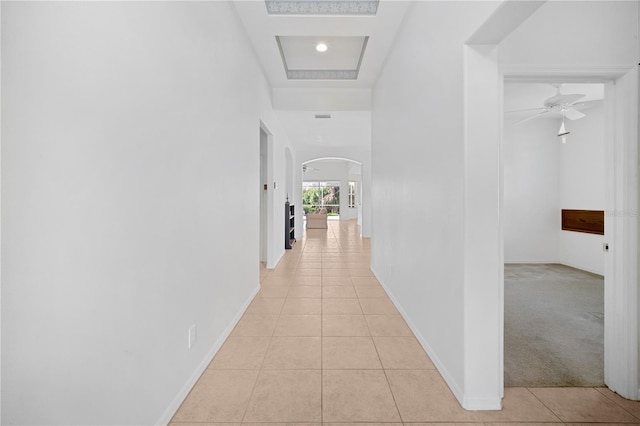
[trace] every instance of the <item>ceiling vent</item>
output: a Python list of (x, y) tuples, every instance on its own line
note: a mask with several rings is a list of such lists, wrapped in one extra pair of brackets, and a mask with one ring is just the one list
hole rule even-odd
[(315, 117), (317, 119), (328, 119), (332, 118), (331, 114), (316, 114)]

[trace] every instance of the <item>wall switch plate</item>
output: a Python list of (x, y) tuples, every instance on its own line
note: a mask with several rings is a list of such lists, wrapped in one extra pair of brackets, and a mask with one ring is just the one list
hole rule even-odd
[(194, 324), (189, 327), (188, 334), (188, 349), (191, 349), (196, 342), (197, 341), (196, 324)]
[(604, 244), (603, 242), (603, 250), (604, 252), (608, 252), (609, 250), (609, 244), (605, 242)]

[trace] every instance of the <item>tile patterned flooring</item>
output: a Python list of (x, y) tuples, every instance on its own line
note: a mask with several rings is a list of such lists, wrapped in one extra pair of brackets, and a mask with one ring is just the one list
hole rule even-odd
[(418, 425), (438, 423), (491, 424), (525, 423), (532, 424), (640, 424), (640, 402), (627, 401), (605, 388), (506, 388), (502, 411), (476, 412), (462, 409), (401, 316), (369, 269), (369, 241), (359, 238), (355, 221), (330, 222), (328, 230), (309, 230), (304, 238), (287, 251), (277, 268), (271, 271), (261, 270), (262, 288), (223, 346), (184, 401), (170, 424), (177, 426), (262, 424), (335, 425), (353, 424)]

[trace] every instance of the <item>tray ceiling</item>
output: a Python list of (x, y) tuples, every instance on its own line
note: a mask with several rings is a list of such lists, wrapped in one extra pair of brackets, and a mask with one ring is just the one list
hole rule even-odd
[[(278, 44), (282, 58), (283, 66), (288, 79), (357, 79), (361, 63), (365, 53), (368, 37), (327, 37), (315, 36), (275, 36)], [(317, 52), (316, 47), (320, 42), (327, 46), (327, 50), (323, 52)]]
[[(299, 0), (294, 1), (274, 0), (235, 0), (233, 4), (254, 48), (257, 56), (273, 88), (371, 88), (376, 80), (391, 47), (410, 2), (388, 0), (334, 1), (321, 1)], [(307, 44), (317, 40), (326, 42), (329, 48), (322, 55), (314, 50), (315, 44)], [(375, 6), (375, 14), (355, 13), (353, 8), (363, 8)], [(292, 13), (293, 8), (299, 11), (301, 6), (305, 13)], [(277, 8), (281, 12), (269, 13), (270, 8)]]

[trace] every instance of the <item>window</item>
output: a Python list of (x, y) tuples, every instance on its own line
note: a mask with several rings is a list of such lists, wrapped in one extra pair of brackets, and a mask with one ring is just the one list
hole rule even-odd
[(303, 190), (302, 198), (303, 200), (303, 208), (305, 213), (314, 212), (319, 209), (323, 208), (327, 210), (328, 215), (333, 216), (338, 216), (340, 207), (340, 186), (339, 182), (316, 181), (304, 181), (302, 186)]
[(351, 208), (355, 208), (356, 206), (356, 198), (357, 182), (355, 181), (349, 181), (348, 184), (349, 184), (348, 201), (348, 207)]

